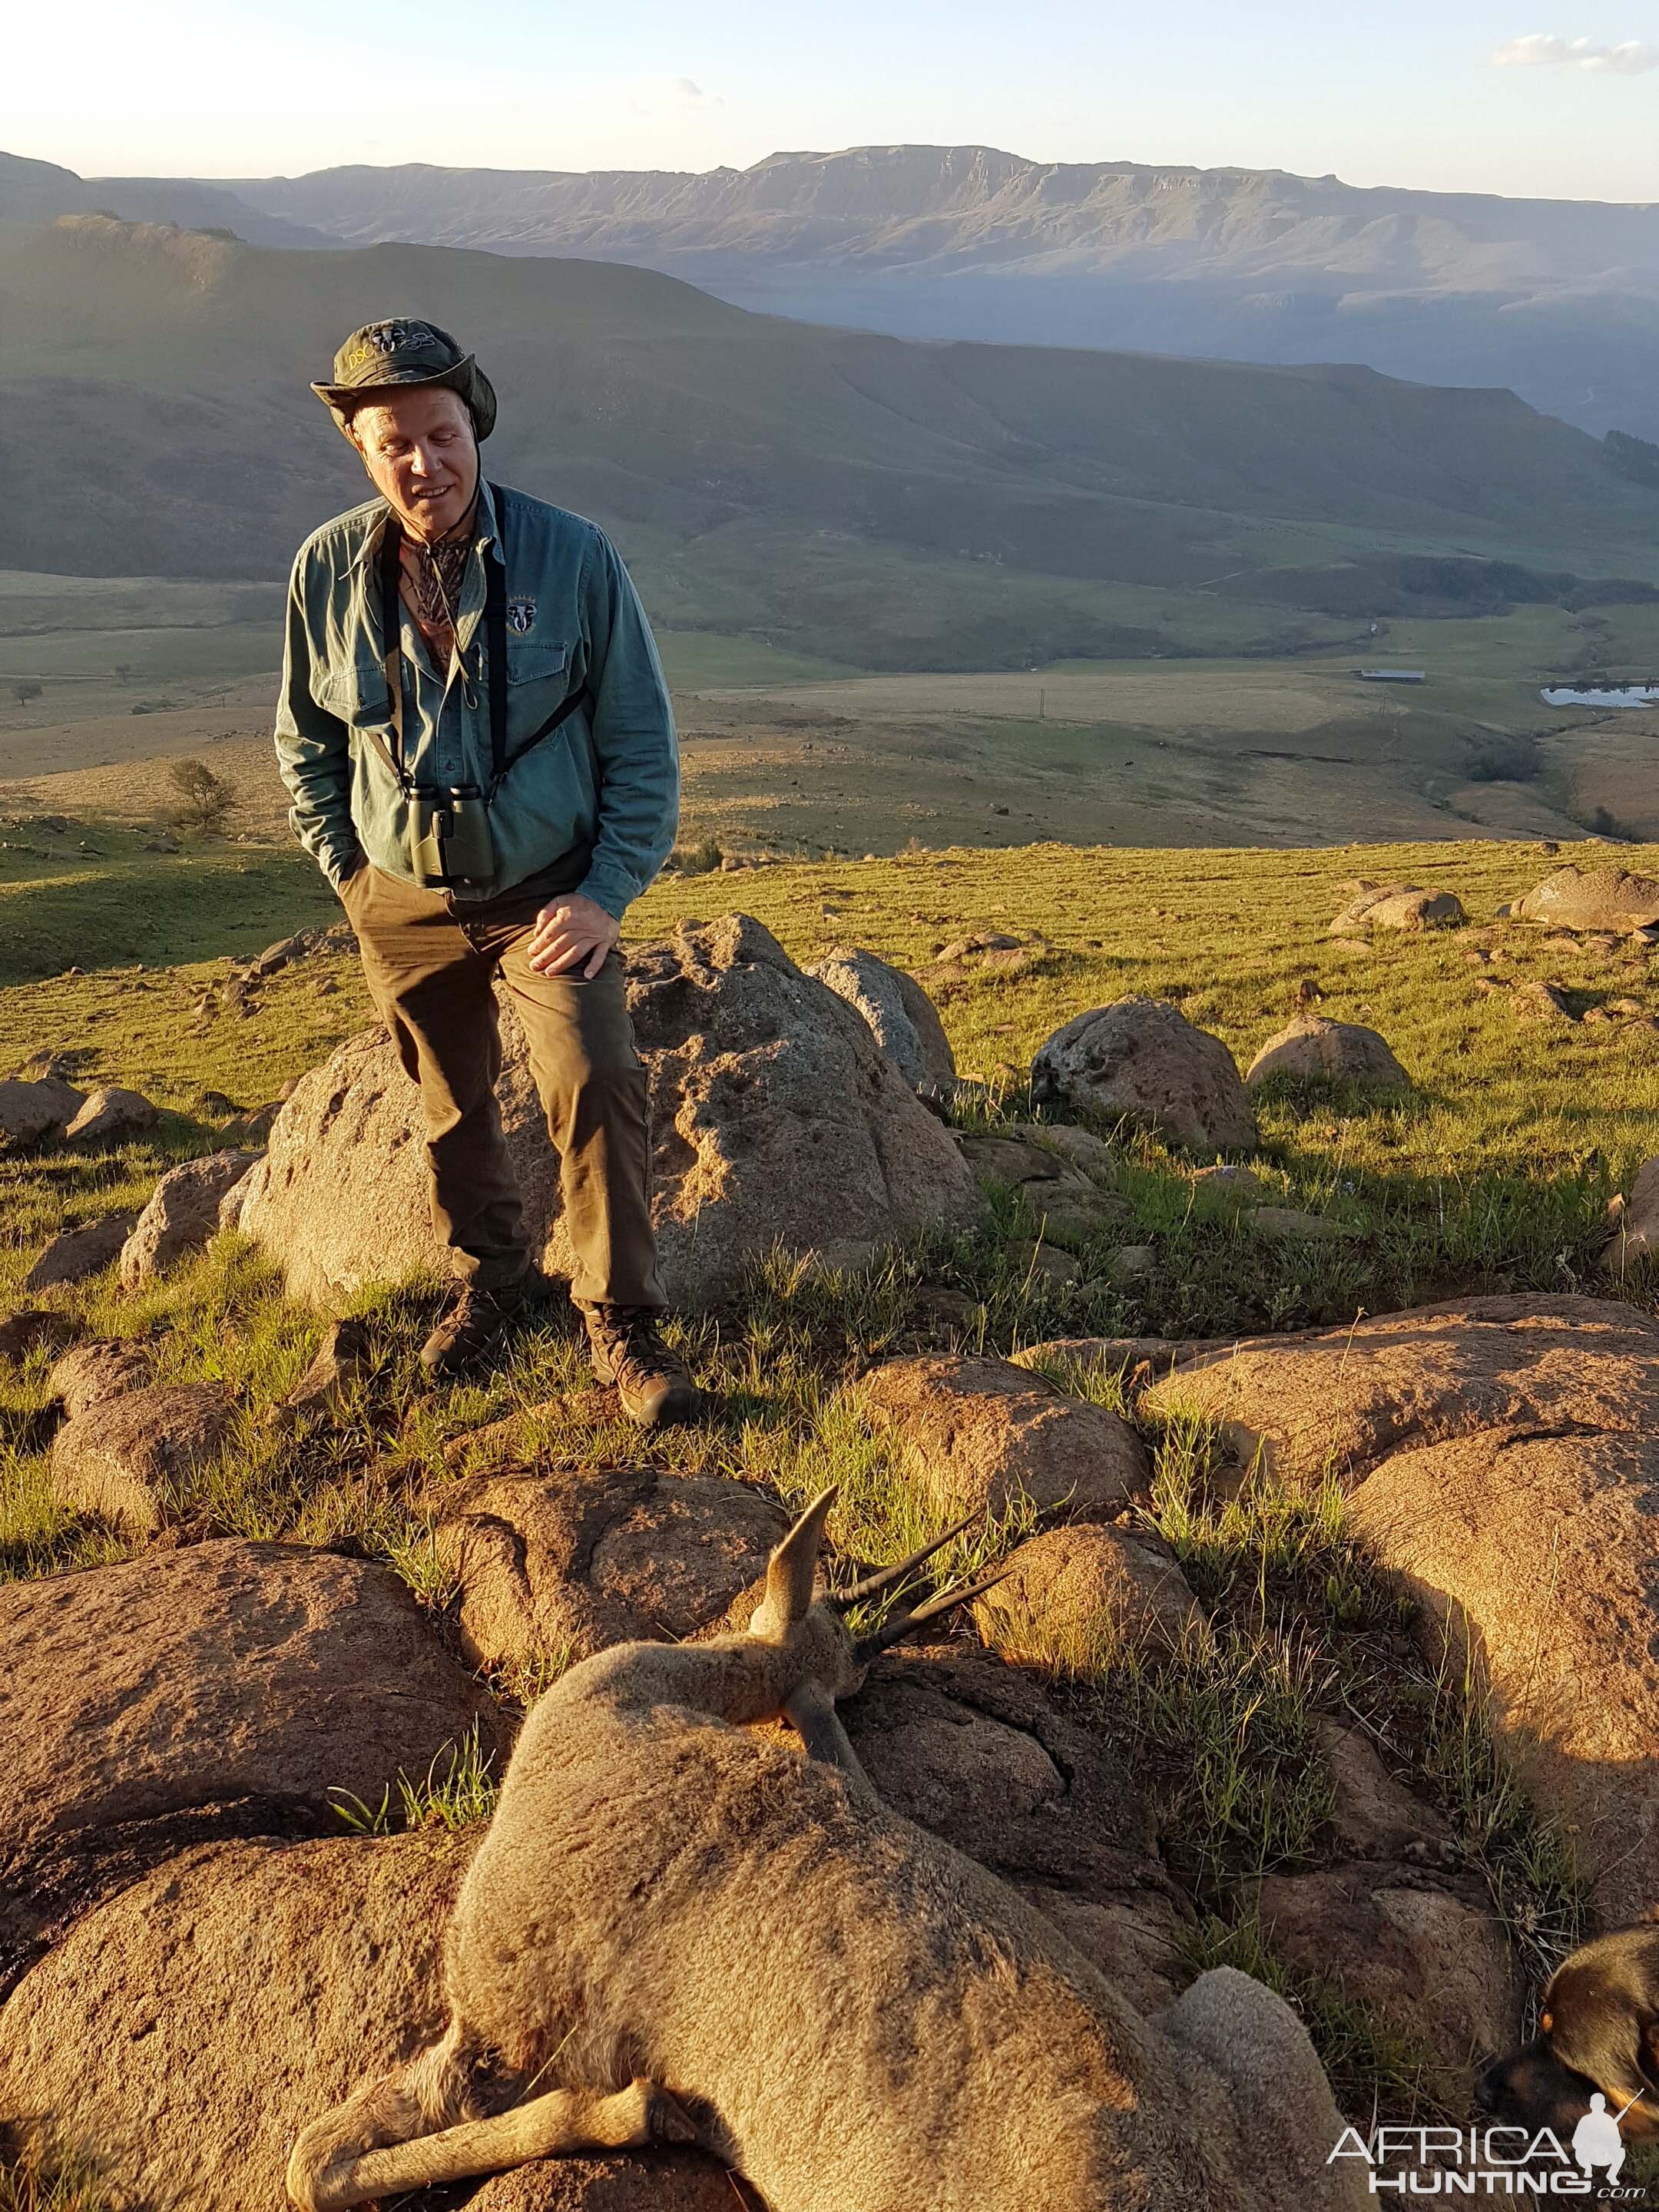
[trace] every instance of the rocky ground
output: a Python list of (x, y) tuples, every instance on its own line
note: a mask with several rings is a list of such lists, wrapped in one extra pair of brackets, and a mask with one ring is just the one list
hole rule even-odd
[[(1521, 2033), (1547, 1969), (1587, 1931), (1638, 1917), (1659, 1893), (1659, 1710), (1652, 1694), (1659, 1180), (1627, 1146), (1515, 1198), (1498, 1168), (1436, 1194), (1408, 1158), (1424, 1102), (1421, 1037), (1348, 1017), (1329, 962), (1465, 973), (1522, 1054), (1596, 1011), (1632, 1103), (1645, 1095), (1659, 885), (1620, 869), (1534, 870), (1514, 913), (1475, 922), (1448, 885), (1373, 877), (1326, 907), (1330, 946), (1242, 1066), (1193, 992), (1079, 995), (1052, 938), (969, 917), (907, 971), (845, 935), (803, 969), (756, 918), (689, 921), (630, 957), (634, 1014), (653, 1069), (659, 1231), (710, 1419), (641, 1445), (592, 1380), (557, 1297), (528, 1316), (497, 1376), (430, 1394), (413, 1358), (435, 1301), (408, 1097), (370, 1030), (301, 1060), (277, 1090), (157, 1111), (131, 1059), (88, 1085), (87, 1049), (54, 1042), (0, 1085), (14, 1257), (0, 1329), (0, 1725), (15, 1752), (0, 1790), (0, 2099), (14, 2162), (0, 2205), (271, 2207), (295, 2125), (430, 2024), (432, 1944), (524, 1710), (567, 1665), (621, 1638), (697, 1636), (741, 1609), (792, 1505), (837, 1479), (836, 1553), (873, 1564), (970, 1515), (946, 1571), (1002, 1561), (1008, 1576), (939, 1641), (890, 1654), (846, 1719), (882, 1795), (1023, 1891), (1145, 2013), (1218, 1961), (1262, 1975), (1300, 2008), (1352, 2117), (1463, 2118), (1474, 2060)], [(555, 2166), (487, 2185), (477, 2207), (672, 2212), (734, 2201), (730, 2178), (687, 2160)], [(349, 980), (342, 941), (320, 927), (236, 967), (186, 1018), (206, 1036)], [(511, 1024), (503, 1100), (544, 1267), (561, 1264), (557, 1195)], [(1036, 991), (1055, 1018), (1014, 1068), (960, 1067), (961, 1007)], [(1598, 961), (1620, 984), (1516, 1019), (1549, 939), (1563, 979)]]

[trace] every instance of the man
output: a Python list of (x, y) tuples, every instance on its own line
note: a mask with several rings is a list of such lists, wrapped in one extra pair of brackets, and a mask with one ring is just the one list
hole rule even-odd
[(483, 480), (478, 448), (495, 422), (495, 394), (475, 360), (436, 325), (410, 317), (366, 325), (336, 355), (333, 381), (312, 386), (362, 458), (378, 497), (325, 525), (301, 547), (292, 573), (276, 746), (295, 832), (338, 891), (356, 933), (369, 989), (422, 1101), (434, 1222), (451, 1251), (458, 1287), (420, 1357), (432, 1376), (451, 1376), (488, 1358), (522, 1301), (532, 1261), (494, 1087), (501, 1066), (494, 986), (504, 987), (520, 1016), (561, 1168), (564, 1213), (575, 1261), (570, 1294), (585, 1314), (595, 1372), (641, 1425), (690, 1415), (697, 1393), (659, 1332), (664, 1310), (650, 1212), (647, 1081), (635, 1048), (617, 943), (622, 915), (663, 865), (677, 826), (678, 760), (668, 696), (647, 622), (619, 556), (599, 528), (571, 513)]

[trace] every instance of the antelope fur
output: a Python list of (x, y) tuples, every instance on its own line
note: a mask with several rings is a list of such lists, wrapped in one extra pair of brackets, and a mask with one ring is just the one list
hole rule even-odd
[[(446, 1935), (443, 1980), (451, 2014), (443, 2039), (304, 2130), (289, 2165), (288, 2190), (300, 2212), (330, 2212), (549, 2154), (654, 2142), (696, 2141), (749, 2179), (775, 2212), (1350, 2212), (1366, 2199), (1347, 2162), (1325, 2163), (1340, 2128), (1323, 2073), (1295, 2015), (1265, 1987), (1229, 1969), (1206, 1973), (1157, 2021), (1144, 2020), (1047, 1921), (985, 1869), (884, 1808), (862, 1773), (834, 1707), (860, 1686), (864, 1667), (831, 1602), (813, 1600), (813, 1567), (831, 1494), (825, 1493), (778, 1547), (749, 1632), (694, 1645), (618, 1645), (569, 1670), (531, 1711)], [(790, 1715), (808, 1755), (753, 1728)]]

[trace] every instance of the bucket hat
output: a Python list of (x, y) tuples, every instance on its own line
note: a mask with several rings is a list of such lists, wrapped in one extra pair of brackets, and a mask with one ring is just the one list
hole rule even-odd
[(430, 385), (456, 390), (469, 409), (478, 440), (488, 438), (496, 421), (495, 390), (471, 353), (464, 353), (450, 333), (423, 319), (395, 317), (367, 324), (354, 331), (335, 355), (332, 382), (312, 382), (311, 388), (331, 411), (340, 429), (349, 433), (349, 410), (373, 392), (395, 386)]

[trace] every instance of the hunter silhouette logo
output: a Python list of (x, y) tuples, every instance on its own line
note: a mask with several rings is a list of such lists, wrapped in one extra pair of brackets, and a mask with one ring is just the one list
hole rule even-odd
[(1615, 2117), (1607, 2112), (1605, 2094), (1597, 2091), (1591, 2098), (1589, 2109), (1577, 2124), (1571, 2139), (1571, 2150), (1585, 2176), (1593, 2178), (1595, 2168), (1606, 2166), (1607, 2185), (1617, 2185), (1626, 2154), (1619, 2124), (1641, 2096), (1640, 2091)]

